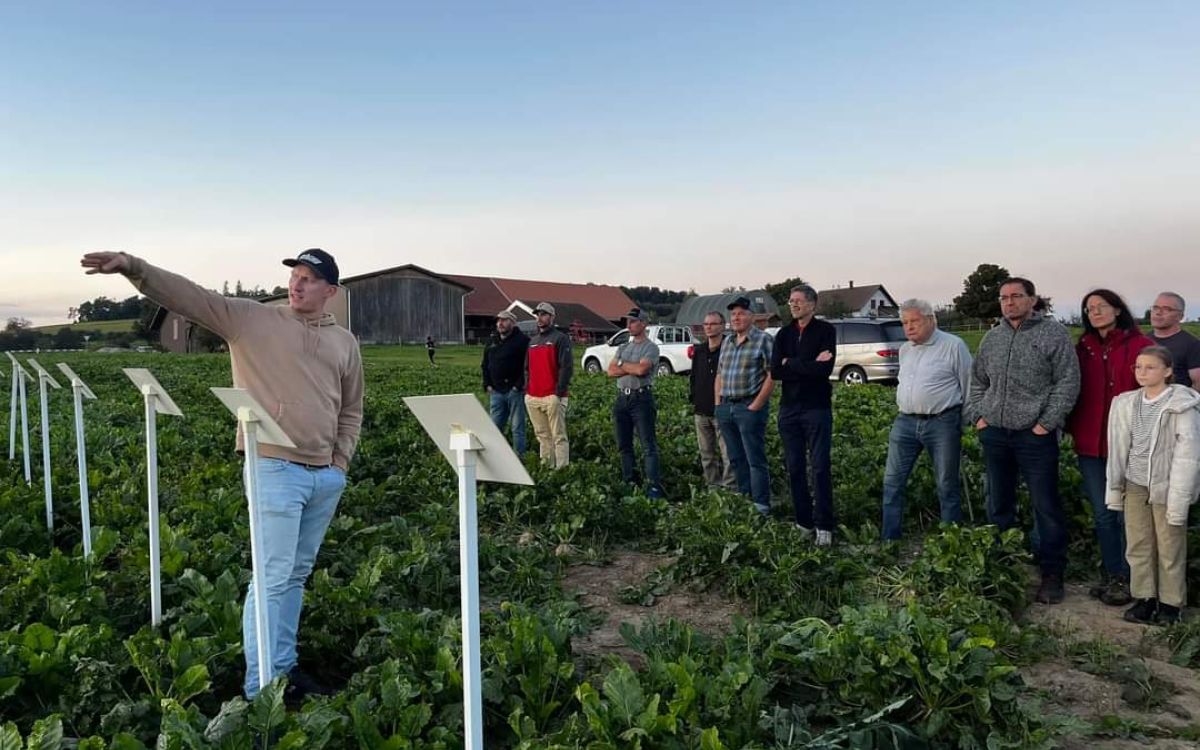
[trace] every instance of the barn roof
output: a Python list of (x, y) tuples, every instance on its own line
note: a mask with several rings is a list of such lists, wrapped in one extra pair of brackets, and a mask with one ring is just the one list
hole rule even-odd
[(686, 298), (678, 310), (675, 320), (679, 325), (698, 325), (702, 323), (706, 313), (715, 309), (728, 317), (727, 306), (739, 297), (745, 296), (750, 299), (753, 307), (752, 311), (756, 316), (778, 316), (778, 307), (772, 296), (764, 290), (759, 290), (704, 295)]
[[(466, 315), (482, 315), (491, 316), (506, 308), (514, 301), (519, 300), (534, 305), (542, 301), (564, 300), (563, 304), (582, 305), (608, 321), (619, 319), (636, 304), (619, 287), (599, 284), (543, 281), (462, 275), (447, 276), (476, 290), (466, 298)], [(556, 309), (560, 303), (554, 302)]]

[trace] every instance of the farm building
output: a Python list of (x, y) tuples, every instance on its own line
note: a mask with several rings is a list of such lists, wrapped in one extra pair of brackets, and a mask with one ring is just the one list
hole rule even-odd
[[(597, 313), (581, 304), (551, 300), (538, 300), (548, 302), (555, 307), (555, 325), (567, 332), (576, 343), (599, 343), (605, 341), (620, 329), (617, 325), (603, 318)], [(517, 300), (507, 308), (517, 317), (519, 328), (531, 336), (536, 330), (536, 321), (532, 311), (538, 302), (529, 303)]]
[[(556, 306), (556, 325), (568, 330), (577, 319), (590, 338), (600, 338), (606, 330), (614, 331), (621, 325), (621, 318), (636, 304), (618, 287), (607, 285), (536, 281), (503, 278), (447, 274), (448, 278), (474, 289), (466, 298), (464, 311), (466, 342), (471, 343), (487, 340), (494, 332), (495, 314), (506, 309), (524, 309), (528, 312), (541, 301), (548, 301)], [(606, 321), (613, 326), (611, 330), (602, 325)], [(585, 313), (576, 309), (583, 308), (591, 313)]]
[[(365, 344), (423, 343), (428, 335), (440, 343), (464, 343), (464, 299), (471, 291), (472, 287), (411, 264), (400, 266), (345, 278), (326, 309)], [(161, 345), (169, 351), (184, 353), (202, 350), (201, 337), (193, 324), (177, 314), (161, 310), (154, 320)], [(262, 304), (287, 304), (287, 294), (262, 298)]]
[(755, 326), (763, 328), (781, 325), (781, 318), (778, 307), (772, 296), (764, 290), (754, 290), (741, 292), (702, 295), (685, 299), (675, 317), (675, 324), (689, 326), (696, 335), (703, 335), (702, 323), (706, 313), (713, 310), (719, 311), (728, 318), (727, 306), (740, 296), (745, 296), (751, 300)]
[(875, 284), (863, 286), (855, 286), (851, 280), (848, 287), (818, 291), (818, 315), (829, 318), (860, 317), (894, 317), (898, 315), (898, 303), (881, 284)]

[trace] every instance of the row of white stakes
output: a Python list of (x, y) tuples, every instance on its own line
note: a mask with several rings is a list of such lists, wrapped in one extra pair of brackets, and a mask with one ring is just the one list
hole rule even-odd
[[(245, 390), (234, 388), (211, 388), (212, 393), (238, 418), (245, 436), (247, 491), (250, 519), (252, 564), (256, 604), (256, 637), (258, 645), (260, 685), (268, 685), (272, 678), (272, 658), (265, 578), (260, 575), (262, 542), (257, 498), (258, 492), (257, 472), (258, 444), (262, 442), (295, 448), (295, 444)], [(156, 628), (162, 621), (161, 569), (156, 415), (163, 414), (182, 417), (183, 413), (149, 370), (142, 368), (123, 368), (123, 372), (138, 388), (144, 399), (147, 458), (147, 481), (150, 575), (151, 579), (151, 622)], [(89, 561), (92, 555), (92, 541), (82, 403), (84, 398), (95, 399), (95, 395), (79, 376), (65, 363), (58, 363), (58, 367), (71, 382), (74, 394), (75, 418), (84, 555)], [(26, 381), (34, 378), (11, 353), (7, 353), (12, 366), (9, 450), (9, 460), (15, 460), (17, 420), (20, 414), (25, 478), (27, 485), (32, 485), (27, 414)], [(47, 529), (52, 532), (54, 523), (48, 409), (48, 389), (61, 389), (50, 373), (31, 357), (28, 362), (38, 374)]]

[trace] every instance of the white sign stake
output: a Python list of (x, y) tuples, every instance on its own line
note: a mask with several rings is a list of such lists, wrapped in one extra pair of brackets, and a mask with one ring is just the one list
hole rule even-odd
[(138, 388), (144, 397), (147, 453), (147, 472), (151, 589), (151, 613), (152, 625), (159, 626), (162, 620), (159, 520), (158, 477), (156, 423), (156, 414), (184, 416), (180, 410), (149, 370), (141, 368), (123, 368), (123, 371)]
[(273, 659), (269, 607), (262, 557), (263, 553), (262, 526), (259, 508), (258, 461), (258, 443), (263, 443), (295, 448), (295, 443), (270, 416), (268, 411), (261, 406), (242, 388), (210, 388), (212, 392), (237, 418), (244, 435), (246, 489), (250, 526), (253, 583), (255, 603), (255, 635), (257, 643), (259, 682), (260, 688), (265, 688), (273, 678)]
[(66, 363), (57, 363), (58, 367), (71, 383), (73, 394), (78, 470), (79, 474), (79, 492), (83, 537), (83, 547), (85, 559), (91, 560), (92, 544), (89, 489), (88, 485), (86, 452), (83, 416), (83, 399), (95, 400), (96, 396), (78, 375)]
[(38, 374), (41, 424), (42, 455), (43, 459), (44, 491), (47, 528), (53, 533), (54, 525), (52, 486), (52, 476), (50, 438), (50, 430), (48, 410), (48, 386), (54, 389), (61, 389), (61, 387), (48, 372), (34, 358), (29, 358), (28, 362)]
[(503, 435), (496, 427), (475, 396), (467, 394), (445, 396), (407, 397), (404, 401), (456, 471), (458, 477), (460, 528), (460, 563), (464, 700), (464, 749), (479, 750), (483, 748), (478, 552), (477, 480), (532, 485), (533, 481)]
[[(32, 479), (29, 444), (27, 396), (26, 380), (32, 381), (32, 377), (11, 353), (6, 353), (12, 364), (14, 371), (13, 380), (18, 396), (20, 408), (20, 418), (22, 434), (22, 445), (24, 465), (24, 477), (27, 485), (31, 485)], [(10, 444), (10, 455), (14, 446)], [(15, 420), (11, 427), (15, 429)], [(15, 434), (13, 442), (15, 445)]]
[(18, 407), (19, 373), (16, 367), (12, 367), (10, 382), (10, 424), (8, 448), (8, 459), (11, 461), (15, 459), (17, 419)]

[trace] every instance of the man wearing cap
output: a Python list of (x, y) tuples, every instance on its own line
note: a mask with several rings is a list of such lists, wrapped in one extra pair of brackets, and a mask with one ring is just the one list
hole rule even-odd
[(505, 310), (496, 315), (496, 334), (484, 350), (481, 367), (484, 387), (489, 396), (491, 419), (503, 433), (506, 424), (511, 424), (511, 436), (513, 447), (520, 457), (524, 454), (526, 447), (525, 370), (525, 363), (530, 341), (529, 337), (516, 326), (516, 317), (511, 311)]
[(613, 408), (614, 429), (621, 460), (622, 475), (625, 482), (632, 484), (635, 480), (634, 432), (636, 428), (643, 452), (648, 497), (663, 497), (659, 464), (659, 456), (655, 430), (657, 411), (652, 389), (652, 380), (659, 356), (659, 347), (646, 336), (647, 312), (635, 307), (625, 316), (630, 339), (618, 348), (616, 355), (610, 362), (607, 371), (608, 376), (615, 378), (618, 392)]
[[(229, 344), (234, 387), (246, 389), (275, 419), (296, 445), (295, 449), (259, 442), (258, 486), (263, 545), (262, 564), (266, 584), (274, 674), (288, 674), (287, 703), (296, 706), (305, 694), (329, 692), (297, 667), (297, 637), (304, 586), (346, 483), (346, 471), (355, 452), (362, 420), (363, 372), (357, 340), (324, 309), (336, 293), (339, 275), (335, 258), (321, 249), (311, 249), (283, 262), (292, 269), (288, 285), (288, 306), (265, 305), (250, 299), (225, 297), (126, 253), (88, 252), (80, 262), (89, 274), (122, 273), (139, 291), (166, 308), (213, 331)], [(251, 580), (243, 610), (243, 646), (247, 669), (243, 691), (249, 699), (259, 693), (254, 585)], [(235, 442), (240, 453), (245, 447), (240, 429)]]
[(526, 406), (538, 440), (541, 460), (552, 468), (563, 468), (569, 463), (569, 446), (566, 427), (566, 416), (569, 396), (568, 389), (573, 370), (572, 348), (569, 336), (554, 327), (555, 309), (551, 303), (542, 302), (534, 309), (538, 331), (531, 337), (525, 366)]
[(722, 345), (714, 391), (715, 410), (740, 492), (751, 497), (757, 510), (765, 516), (770, 512), (770, 481), (765, 444), (765, 434), (774, 382), (770, 373), (773, 344), (771, 337), (754, 325), (750, 299), (740, 296), (728, 305), (733, 335)]

